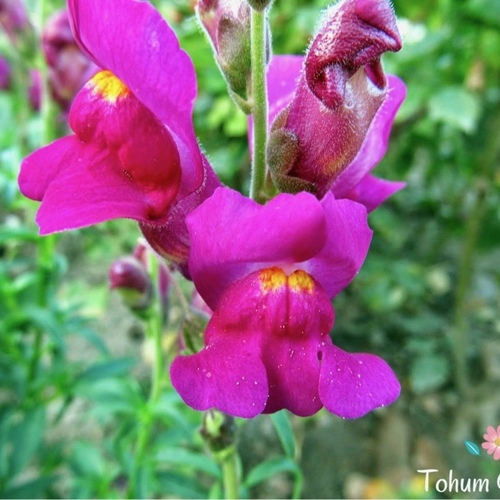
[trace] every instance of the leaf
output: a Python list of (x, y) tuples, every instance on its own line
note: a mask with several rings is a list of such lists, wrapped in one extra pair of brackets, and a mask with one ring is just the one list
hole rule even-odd
[(293, 430), (290, 419), (288, 413), (284, 410), (273, 414), (271, 414), (271, 419), (279, 438), (286, 455), (288, 457), (292, 459), (295, 457), (295, 442)]
[(93, 478), (102, 478), (105, 473), (105, 464), (103, 459), (99, 452), (91, 443), (82, 441), (77, 441), (73, 443), (72, 453), (70, 459), (70, 463), (77, 476), (83, 476)]
[(37, 478), (11, 487), (1, 492), (1, 498), (17, 499), (38, 498), (46, 498), (45, 491), (59, 478), (53, 474), (52, 476), (46, 476)]
[(412, 364), (410, 370), (410, 382), (413, 390), (417, 393), (421, 394), (435, 390), (442, 386), (448, 380), (450, 372), (449, 359), (433, 354), (419, 356)]
[(248, 489), (264, 481), (277, 474), (284, 472), (292, 473), (296, 478), (300, 478), (300, 482), (302, 482), (302, 472), (296, 463), (292, 460), (286, 457), (276, 457), (263, 461), (252, 469), (250, 471), (244, 481), (244, 484)]
[(480, 449), (478, 445), (473, 442), (465, 440), (464, 443), (467, 450), (470, 454), (478, 456), (480, 455)]
[(444, 122), (469, 134), (475, 131), (481, 112), (479, 97), (459, 86), (449, 86), (441, 89), (431, 98), (429, 103), (430, 109), (430, 118), (437, 122)]
[(500, 30), (500, 2), (497, 0), (469, 0), (465, 8), (465, 12), (469, 14), (470, 16)]
[(215, 463), (208, 457), (199, 453), (197, 453), (181, 448), (170, 448), (168, 449), (163, 449), (156, 454), (156, 460), (160, 462), (175, 465), (185, 465), (192, 469), (203, 472), (216, 478), (217, 479), (221, 479), (221, 471), (218, 465)]
[(169, 471), (157, 473), (157, 478), (163, 493), (168, 492), (168, 497), (173, 498), (180, 498), (197, 499), (206, 498), (206, 493), (195, 481), (193, 477), (190, 477)]
[(44, 408), (38, 408), (30, 413), (26, 414), (22, 420), (13, 426), (10, 433), (10, 437), (12, 448), (12, 453), (10, 458), (9, 469), (10, 475), (14, 476), (23, 471), (33, 457), (41, 443), (45, 427), (45, 413)]
[(131, 357), (125, 357), (103, 362), (96, 363), (88, 368), (78, 375), (77, 382), (88, 382), (127, 374), (132, 367), (136, 364), (136, 359)]
[(77, 395), (91, 400), (97, 403), (92, 410), (99, 414), (137, 414), (144, 403), (139, 386), (129, 379), (106, 378), (108, 379), (98, 379), (97, 383), (89, 383), (77, 385), (76, 392)]

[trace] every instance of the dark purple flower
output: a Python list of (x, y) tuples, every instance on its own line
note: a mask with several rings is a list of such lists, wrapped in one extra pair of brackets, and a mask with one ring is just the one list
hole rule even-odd
[(393, 373), (384, 361), (370, 354), (350, 354), (332, 345), (329, 336), (335, 315), (329, 301), (350, 282), (358, 271), (367, 253), (372, 233), (366, 222), (366, 209), (360, 204), (347, 200), (337, 200), (329, 193), (321, 202), (307, 192), (296, 195), (281, 194), (263, 206), (228, 189), (221, 188), (187, 218), (192, 245), (190, 260), (191, 275), (199, 293), (214, 312), (205, 332), (205, 348), (192, 356), (178, 356), (171, 367), (172, 383), (186, 403), (199, 411), (214, 407), (231, 415), (249, 418), (263, 412), (273, 412), (286, 408), (298, 415), (312, 415), (323, 406), (341, 417), (356, 418), (378, 407), (392, 403), (399, 393), (399, 385)]
[[(320, 197), (331, 189), (337, 197), (346, 196), (369, 172), (380, 158), (379, 151), (385, 152), (388, 132), (396, 111), (405, 96), (404, 86), (396, 77), (385, 78), (379, 59), (383, 52), (401, 48), (394, 14), (388, 0), (345, 0), (327, 10), (324, 20), (305, 57), (275, 57), (271, 63), (268, 74), (271, 116), (275, 118), (272, 126), (268, 150), (269, 163), (274, 181), (280, 190), (289, 192), (308, 190)], [(370, 143), (370, 135), (386, 139), (380, 146)], [(289, 81), (297, 81), (296, 87), (292, 90)], [(286, 77), (289, 83), (282, 83)], [(373, 147), (367, 149), (367, 142)]]

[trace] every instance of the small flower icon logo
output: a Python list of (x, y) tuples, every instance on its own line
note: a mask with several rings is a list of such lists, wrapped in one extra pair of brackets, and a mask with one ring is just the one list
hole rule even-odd
[(492, 426), (488, 426), (487, 431), (483, 436), (486, 441), (482, 443), (482, 448), (486, 450), (489, 455), (493, 455), (494, 460), (500, 460), (500, 425), (496, 429)]

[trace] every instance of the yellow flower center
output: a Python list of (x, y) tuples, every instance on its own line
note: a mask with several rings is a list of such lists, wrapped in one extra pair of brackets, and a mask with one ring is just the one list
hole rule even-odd
[(118, 99), (123, 98), (129, 95), (130, 91), (127, 86), (110, 71), (108, 70), (102, 70), (95, 75), (90, 81), (89, 84), (93, 87), (93, 91), (109, 102), (114, 104)]
[(312, 293), (314, 286), (314, 282), (311, 276), (307, 273), (301, 270), (296, 270), (288, 277), (280, 267), (275, 267), (261, 270), (259, 276), (261, 289), (264, 293), (274, 292), (283, 287), (288, 286), (292, 292), (300, 293), (301, 292)]
[(500, 436), (496, 438), (495, 438), (494, 442), (495, 446), (500, 446)]

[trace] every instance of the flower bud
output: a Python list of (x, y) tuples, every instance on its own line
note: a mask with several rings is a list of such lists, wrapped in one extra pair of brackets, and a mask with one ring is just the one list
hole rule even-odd
[(227, 450), (231, 450), (234, 446), (235, 442), (236, 426), (234, 417), (225, 414), (217, 410), (210, 410), (204, 413), (202, 425), (200, 433), (203, 438), (212, 452), (217, 454), (222, 453)]
[(196, 9), (199, 21), (211, 42), (215, 55), (216, 61), (226, 81), (231, 95), (240, 108), (247, 113), (251, 112), (250, 108), (251, 90), (250, 92), (251, 73), (250, 28), (250, 7), (244, 0), (199, 0)]
[(153, 296), (153, 288), (145, 266), (139, 260), (132, 256), (126, 256), (115, 261), (111, 266), (109, 273), (109, 281), (111, 289), (116, 289), (121, 295), (126, 305), (134, 312), (139, 314), (147, 311), (152, 302)]
[(62, 108), (67, 110), (76, 94), (98, 69), (80, 50), (73, 36), (69, 21), (67, 8), (54, 13), (47, 21), (42, 34), (42, 46), (49, 69), (49, 81), (52, 95)]
[[(380, 56), (386, 51), (397, 51), (402, 47), (392, 7), (388, 0), (345, 0), (327, 10), (323, 21), (308, 51), (295, 93), (289, 105), (281, 111), (272, 126), (268, 149), (269, 165), (274, 183), (280, 191), (295, 192), (305, 189), (322, 197), (332, 186), (358, 154), (372, 122), (388, 93), (388, 84), (381, 65)], [(286, 152), (287, 165), (283, 160), (282, 152)]]
[(26, 9), (22, 0), (0, 0), (0, 25), (11, 40), (15, 43), (18, 41), (20, 35), (25, 31), (31, 28)]

